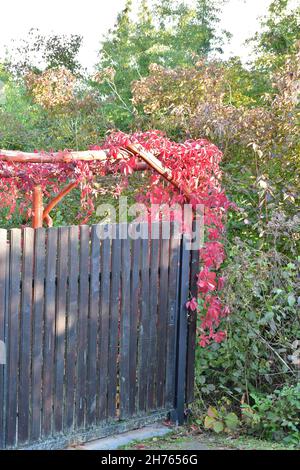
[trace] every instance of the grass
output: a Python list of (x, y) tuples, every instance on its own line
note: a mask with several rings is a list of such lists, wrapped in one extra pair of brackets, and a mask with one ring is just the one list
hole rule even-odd
[(213, 446), (218, 446), (241, 450), (292, 450), (294, 447), (281, 444), (276, 442), (263, 440), (256, 438), (248, 436), (230, 437), (222, 435), (220, 436), (215, 435), (213, 436), (205, 436), (203, 441), (211, 442)]
[(201, 445), (205, 447), (208, 450), (219, 450), (223, 449), (232, 450), (292, 450), (294, 447), (281, 444), (276, 442), (263, 440), (247, 436), (241, 436), (235, 437), (224, 435), (218, 435), (206, 432), (204, 433), (190, 434), (187, 428), (178, 428), (162, 438), (153, 438), (142, 441), (135, 441), (128, 445), (121, 447), (121, 449), (128, 450), (152, 449), (153, 450), (186, 450), (188, 449), (197, 450), (197, 445), (201, 451)]

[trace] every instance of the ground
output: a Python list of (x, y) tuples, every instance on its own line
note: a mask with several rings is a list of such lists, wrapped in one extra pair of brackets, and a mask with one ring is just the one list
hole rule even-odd
[(292, 449), (279, 443), (278, 443), (256, 439), (247, 436), (231, 437), (224, 435), (219, 435), (208, 433), (191, 434), (184, 428), (180, 428), (177, 430), (172, 432), (164, 437), (147, 439), (143, 441), (135, 442), (129, 445), (122, 447), (122, 449), (145, 450), (149, 449), (156, 450), (288, 450)]

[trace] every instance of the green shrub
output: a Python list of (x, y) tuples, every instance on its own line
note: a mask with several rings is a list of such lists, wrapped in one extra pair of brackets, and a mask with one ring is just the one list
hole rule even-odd
[(233, 411), (228, 410), (228, 406), (232, 403), (227, 400), (222, 400), (223, 403), (220, 404), (220, 407), (216, 408), (211, 406), (208, 408), (207, 413), (204, 420), (204, 425), (205, 429), (212, 430), (217, 434), (223, 432), (229, 434), (233, 434), (238, 429), (240, 425), (240, 421), (237, 415)]
[(242, 409), (243, 416), (245, 421), (248, 425), (248, 429), (254, 434), (267, 439), (282, 440), (284, 443), (298, 445), (300, 444), (300, 381), (295, 386), (285, 386), (282, 388), (274, 391), (274, 393), (264, 396), (257, 393), (251, 393), (251, 398), (254, 402), (253, 406), (244, 405)]
[(296, 258), (292, 264), (283, 254), (272, 251), (264, 252), (250, 247), (239, 239), (235, 239), (228, 253), (227, 266), (225, 270), (226, 278), (226, 288), (224, 295), (226, 302), (231, 307), (231, 315), (226, 319), (224, 327), (227, 331), (227, 340), (220, 344), (213, 344), (207, 348), (200, 348), (197, 352), (197, 381), (202, 397), (210, 396), (213, 391), (218, 397), (225, 394), (233, 396), (239, 401), (244, 397), (248, 400), (250, 394), (258, 389), (266, 393), (272, 392), (277, 387), (294, 380), (297, 373), (296, 367), (290, 359), (296, 347), (296, 339), (300, 337), (300, 329), (298, 299), (299, 280), (297, 276), (297, 265), (300, 261)]
[[(220, 410), (220, 402), (226, 398), (232, 403), (227, 407), (226, 414), (233, 410), (239, 417), (242, 407), (244, 419), (247, 413), (251, 415), (245, 422), (247, 429), (256, 436), (274, 439), (285, 439), (287, 443), (298, 444), (299, 436), (299, 385), (295, 386), (299, 374), (300, 316), (299, 308), (300, 302), (299, 266), (300, 260), (298, 255), (299, 231), (299, 218), (296, 216), (289, 218), (282, 213), (275, 213), (269, 222), (265, 226), (264, 236), (260, 239), (255, 232), (251, 223), (242, 226), (243, 212), (234, 214), (229, 222), (227, 253), (227, 260), (223, 271), (226, 281), (223, 297), (231, 312), (223, 327), (227, 330), (227, 340), (220, 344), (213, 344), (206, 348), (197, 348), (196, 373), (196, 387), (198, 399), (196, 414), (202, 416), (202, 426), (209, 406), (218, 410), (213, 422), (209, 421), (213, 430), (214, 421), (221, 421), (224, 427), (224, 414)], [(236, 237), (237, 232), (241, 234), (242, 238)], [(247, 229), (252, 236), (247, 237)], [(217, 424), (218, 430), (223, 426)]]

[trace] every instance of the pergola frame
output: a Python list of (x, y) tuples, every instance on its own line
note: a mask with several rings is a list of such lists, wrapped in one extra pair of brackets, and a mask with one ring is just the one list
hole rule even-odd
[[(109, 161), (109, 150), (95, 150), (71, 152), (45, 153), (30, 153), (15, 151), (0, 150), (0, 161), (4, 161), (12, 163), (21, 163), (25, 164), (30, 163), (38, 164), (45, 163), (70, 163), (78, 161), (85, 161), (87, 162), (98, 161)], [(123, 148), (120, 148), (116, 159), (119, 160), (134, 156), (142, 160), (136, 163), (133, 171), (143, 171), (152, 169), (184, 194), (189, 199), (191, 194), (187, 187), (181, 184), (174, 178), (171, 170), (164, 165), (153, 153), (148, 151), (141, 144), (130, 144)], [(32, 226), (34, 229), (42, 227), (44, 222), (50, 227), (52, 226), (52, 220), (50, 216), (51, 210), (68, 194), (80, 183), (77, 181), (71, 181), (68, 185), (63, 188), (48, 204), (44, 209), (43, 200), (43, 193), (40, 185), (35, 185), (33, 189), (33, 209)], [(0, 173), (0, 178), (13, 177), (10, 175), (5, 175)], [(14, 176), (21, 178), (21, 174)]]

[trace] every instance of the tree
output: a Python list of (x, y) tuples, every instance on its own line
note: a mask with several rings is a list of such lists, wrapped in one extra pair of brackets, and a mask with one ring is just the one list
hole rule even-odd
[(223, 31), (217, 32), (217, 26), (219, 22), (220, 7), (225, 1), (196, 0), (193, 6), (189, 6), (184, 2), (179, 2), (172, 0), (164, 0), (160, 1), (156, 1), (155, 6), (159, 20), (160, 29), (166, 45), (172, 46), (171, 47), (169, 60), (161, 65), (172, 66), (191, 64), (190, 58), (195, 54), (199, 56), (206, 55), (216, 49), (222, 53), (221, 45), (228, 33)]
[(168, 0), (156, 1), (151, 5), (145, 0), (140, 1), (137, 21), (133, 21), (132, 0), (127, 0), (125, 8), (118, 16), (115, 27), (109, 33), (102, 43), (100, 51), (100, 58), (96, 80), (103, 96), (103, 103), (105, 111), (116, 126), (124, 129), (130, 125), (135, 110), (132, 105), (131, 82), (148, 75), (150, 64), (156, 63), (166, 67), (176, 68), (178, 66), (185, 67), (192, 64), (198, 56), (206, 55), (213, 50), (220, 47), (224, 36), (217, 33), (217, 27), (220, 1), (197, 0), (191, 7), (184, 1)]
[(133, 47), (132, 40), (134, 25), (130, 17), (132, 10), (132, 0), (127, 0), (124, 10), (118, 14), (116, 25), (109, 32), (102, 44), (100, 52), (100, 61), (98, 65), (98, 71), (94, 77), (94, 83), (103, 97), (103, 109), (109, 120), (112, 124), (116, 123), (117, 127), (122, 127), (122, 123), (128, 125), (132, 117), (133, 110), (130, 101), (130, 88), (129, 84), (136, 74), (132, 51)]
[(64, 67), (68, 70), (74, 74), (78, 73), (81, 67), (77, 57), (82, 43), (82, 37), (76, 34), (66, 35), (60, 35), (54, 34), (47, 37), (42, 37), (42, 44), (44, 48), (43, 53), (43, 58), (47, 64), (47, 68), (51, 68)]
[(64, 67), (72, 73), (79, 74), (81, 67), (78, 59), (78, 55), (82, 42), (82, 37), (76, 34), (66, 35), (59, 35), (55, 34), (45, 35), (41, 34), (39, 30), (32, 28), (28, 33), (28, 35), (20, 41), (15, 43), (15, 47), (12, 47), (5, 60), (6, 68), (15, 75), (22, 77), (30, 71), (36, 73), (40, 73), (46, 69), (51, 69), (60, 67)]
[(57, 150), (67, 148), (79, 149), (88, 147), (104, 135), (107, 129), (101, 108), (99, 94), (88, 86), (84, 77), (77, 58), (82, 38), (78, 35), (54, 35), (44, 36), (37, 30), (31, 30), (24, 39), (16, 43), (5, 63), (0, 68), (0, 79), (5, 85), (5, 100), (0, 100), (0, 148), (31, 150), (35, 148), (47, 150), (53, 149)]
[(268, 10), (268, 14), (261, 22), (262, 31), (258, 33), (248, 41), (253, 44), (258, 55), (258, 65), (274, 69), (277, 65), (281, 66), (283, 63), (287, 54), (294, 53), (297, 42), (300, 40), (300, 7), (290, 8), (290, 0), (273, 0), (270, 5)]

